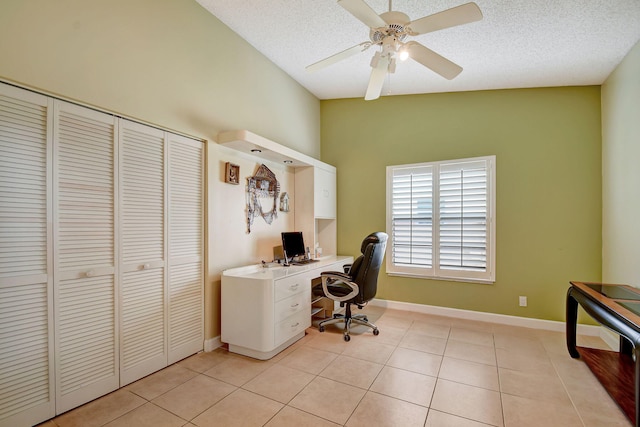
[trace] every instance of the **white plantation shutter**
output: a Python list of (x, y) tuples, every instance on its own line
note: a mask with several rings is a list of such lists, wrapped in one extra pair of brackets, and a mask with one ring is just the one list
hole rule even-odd
[(393, 171), (392, 180), (391, 208), (392, 214), (391, 235), (394, 243), (391, 249), (391, 259), (394, 264), (400, 266), (421, 266), (425, 268), (432, 268), (433, 242), (432, 236), (433, 230), (433, 170), (431, 166), (413, 168), (398, 168)]
[(387, 227), (390, 237), (391, 256), (387, 258), (387, 272), (391, 274), (464, 280), (493, 281), (495, 276), (495, 219), (495, 191), (494, 156), (480, 158), (387, 167)]
[(46, 97), (8, 86), (0, 85), (0, 426), (31, 425), (54, 415), (53, 352), (53, 319), (51, 297), (53, 278), (51, 269), (50, 228), (47, 224), (51, 220), (48, 154), (51, 140), (47, 125), (52, 113), (51, 102)]
[(121, 119), (119, 128), (120, 134), (120, 201), (121, 213), (120, 223), (122, 260), (121, 277), (122, 300), (121, 313), (121, 385), (127, 384), (162, 368), (167, 366), (165, 264), (165, 178), (165, 132), (157, 129)]
[(118, 367), (115, 308), (114, 189), (114, 159), (115, 119), (111, 116), (56, 100), (56, 116), (54, 122), (54, 162), (55, 188), (54, 196), (55, 214), (55, 232), (54, 247), (56, 255), (54, 276), (56, 328), (57, 382), (56, 408), (59, 413), (118, 388)]
[(203, 188), (204, 152), (202, 142), (175, 135), (170, 135), (169, 144), (169, 317), (169, 364), (203, 349), (203, 238), (204, 234), (203, 223)]
[(487, 203), (487, 180), (488, 170), (486, 161), (482, 160), (441, 165), (439, 183), (440, 189), (439, 193), (440, 269), (457, 269), (481, 271), (486, 271), (487, 267), (488, 208)]

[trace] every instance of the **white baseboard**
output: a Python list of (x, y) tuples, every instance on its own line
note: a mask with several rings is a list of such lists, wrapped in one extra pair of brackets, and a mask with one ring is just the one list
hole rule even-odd
[[(468, 320), (472, 320), (553, 331), (562, 332), (566, 332), (566, 326), (565, 322), (555, 321), (474, 311), (444, 307), (386, 300), (378, 299), (374, 299), (369, 303), (373, 306), (385, 307), (387, 308), (455, 318)], [(578, 334), (590, 336), (597, 336), (601, 338), (613, 349), (617, 349), (618, 343), (618, 336), (612, 332), (600, 326), (579, 324), (577, 327)], [(209, 352), (223, 345), (220, 335), (204, 341), (204, 351)]]
[(217, 336), (212, 338), (204, 340), (204, 350), (205, 352), (209, 352), (214, 350), (223, 345), (222, 341), (220, 336)]
[[(467, 310), (436, 306), (377, 299), (370, 301), (371, 305), (426, 314), (436, 315), (448, 317), (454, 317), (459, 319), (472, 320), (532, 328), (561, 332), (565, 332), (566, 328), (565, 322), (554, 321), (539, 319)], [(592, 336), (601, 336), (601, 332), (604, 328), (600, 326), (588, 325), (579, 325), (577, 325), (577, 334)], [(609, 345), (609, 341), (605, 340)]]

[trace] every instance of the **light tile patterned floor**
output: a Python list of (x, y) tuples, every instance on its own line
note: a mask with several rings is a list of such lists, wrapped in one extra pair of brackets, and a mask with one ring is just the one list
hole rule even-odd
[[(374, 336), (364, 326), (355, 328), (350, 342), (343, 341), (339, 328), (329, 327), (323, 334), (311, 328), (305, 337), (269, 361), (259, 361), (230, 353), (223, 349), (195, 355), (110, 394), (44, 423), (42, 427), (107, 426), (111, 427), (218, 426), (395, 426), (461, 427), (502, 426), (509, 427), (632, 426), (581, 360), (572, 360), (567, 352), (563, 333), (462, 320), (373, 307), (364, 310), (380, 329), (380, 336)], [(579, 337), (579, 345), (606, 348), (604, 342), (593, 337)]]

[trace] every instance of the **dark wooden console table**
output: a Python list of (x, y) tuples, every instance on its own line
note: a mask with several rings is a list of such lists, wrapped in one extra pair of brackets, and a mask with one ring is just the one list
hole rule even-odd
[[(568, 350), (572, 358), (582, 358), (612, 397), (636, 426), (640, 427), (640, 399), (640, 289), (625, 285), (579, 282), (571, 281), (566, 300), (566, 337)], [(620, 335), (620, 352), (593, 349), (576, 346), (577, 313), (578, 304), (597, 321)]]

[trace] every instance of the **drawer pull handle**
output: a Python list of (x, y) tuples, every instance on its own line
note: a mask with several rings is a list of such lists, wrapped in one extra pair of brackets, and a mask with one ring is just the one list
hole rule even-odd
[(299, 304), (299, 303), (295, 303), (297, 304), (294, 304), (289, 307), (294, 308), (300, 305)]
[(299, 284), (294, 284), (296, 285), (291, 285), (290, 288), (292, 290), (296, 290), (299, 286)]
[(298, 326), (299, 326), (299, 322), (294, 323), (296, 324), (291, 325), (292, 328), (294, 328)]

